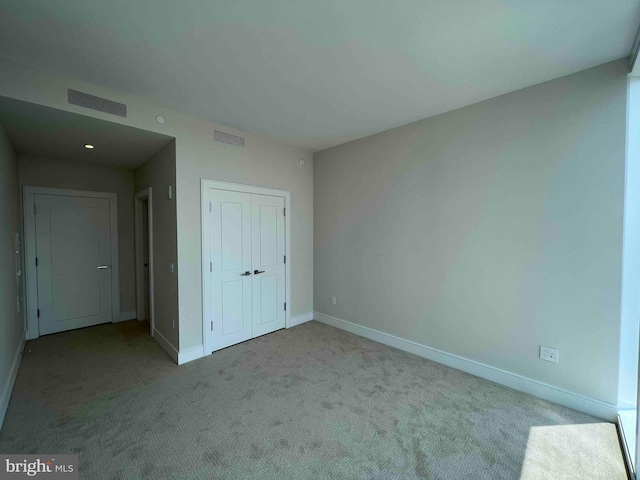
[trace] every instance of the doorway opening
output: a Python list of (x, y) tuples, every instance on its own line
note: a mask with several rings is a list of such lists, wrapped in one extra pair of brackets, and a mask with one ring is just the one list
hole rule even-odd
[(152, 187), (148, 187), (135, 194), (135, 227), (136, 275), (136, 309), (138, 321), (149, 321), (150, 336), (154, 336), (154, 302), (153, 273), (154, 269), (153, 262), (153, 219), (152, 196)]
[[(22, 192), (19, 206), (23, 222), (20, 258), (24, 263), (19, 281), (24, 285), (23, 316), (27, 341), (44, 335), (106, 323), (134, 321), (138, 318), (149, 320), (151, 332), (177, 336), (169, 321), (158, 327), (153, 308), (153, 247), (151, 186), (157, 189), (175, 185), (175, 137), (72, 112), (0, 96), (0, 123), (15, 154), (17, 167), (17, 186)], [(164, 214), (160, 222), (162, 232), (175, 231), (175, 218), (165, 219)], [(138, 302), (137, 277), (144, 280), (140, 294), (147, 300)], [(136, 237), (142, 238), (140, 250), (136, 249)], [(147, 270), (146, 274), (137, 272), (138, 265)], [(156, 205), (156, 213), (163, 214), (162, 206)], [(175, 263), (176, 253), (166, 252)], [(142, 218), (138, 223), (136, 208)]]

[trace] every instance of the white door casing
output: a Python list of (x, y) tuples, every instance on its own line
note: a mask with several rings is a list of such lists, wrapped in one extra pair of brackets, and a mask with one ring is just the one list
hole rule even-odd
[[(232, 344), (285, 327), (290, 327), (291, 295), (291, 256), (290, 252), (291, 238), (290, 215), (285, 215), (285, 211), (290, 211), (291, 195), (289, 191), (203, 179), (201, 183), (202, 213), (203, 339), (205, 354)], [(220, 192), (240, 194), (226, 198), (235, 200), (229, 203), (240, 203), (247, 216), (241, 222), (249, 237), (235, 235), (244, 257), (247, 248), (250, 261), (243, 263), (237, 274), (242, 280), (242, 295), (229, 296), (232, 290), (228, 292), (229, 301), (241, 299), (243, 315), (248, 301), (250, 310), (248, 328), (243, 316), (241, 332), (231, 341), (231, 318), (235, 318), (235, 328), (239, 326), (238, 316), (231, 317), (229, 312), (240, 312), (238, 305), (223, 312), (222, 291), (214, 293), (214, 284), (222, 283), (218, 276), (224, 273), (216, 273), (216, 266), (222, 263), (222, 236), (219, 225), (222, 218), (222, 210), (214, 213), (220, 206)], [(218, 321), (228, 314), (229, 323)], [(238, 205), (227, 211), (238, 213)], [(245, 284), (249, 285), (248, 298)], [(236, 247), (236, 258), (240, 255)]]
[(27, 338), (32, 339), (44, 334), (118, 320), (120, 310), (117, 219), (117, 195), (112, 193), (80, 191), (51, 188), (25, 186), (23, 190), (23, 212), (25, 239), (25, 262)]

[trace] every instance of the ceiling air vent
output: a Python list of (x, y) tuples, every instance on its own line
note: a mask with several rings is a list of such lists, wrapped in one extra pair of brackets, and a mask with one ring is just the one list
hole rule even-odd
[(127, 117), (127, 106), (124, 104), (71, 89), (68, 89), (68, 103), (71, 104), (122, 117)]
[(245, 138), (237, 136), (227, 133), (216, 130), (214, 130), (214, 140), (220, 142), (239, 147), (244, 148), (245, 146)]

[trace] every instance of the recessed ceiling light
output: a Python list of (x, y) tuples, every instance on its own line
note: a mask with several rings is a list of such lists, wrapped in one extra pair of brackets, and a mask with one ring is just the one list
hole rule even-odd
[(95, 148), (94, 145), (89, 144), (85, 144), (84, 147), (87, 149), (93, 149)]

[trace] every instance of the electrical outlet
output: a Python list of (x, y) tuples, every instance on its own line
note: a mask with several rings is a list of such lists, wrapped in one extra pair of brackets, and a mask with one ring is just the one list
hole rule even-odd
[(337, 303), (337, 299), (334, 295), (333, 297), (332, 295), (331, 300), (332, 305), (336, 305)]
[(172, 328), (175, 329), (175, 319), (172, 319)]
[(544, 360), (556, 363), (558, 363), (558, 350), (553, 348), (544, 346), (540, 346), (540, 358)]
[(175, 270), (174, 265), (174, 263), (170, 263), (169, 268), (169, 272), (173, 274)]

